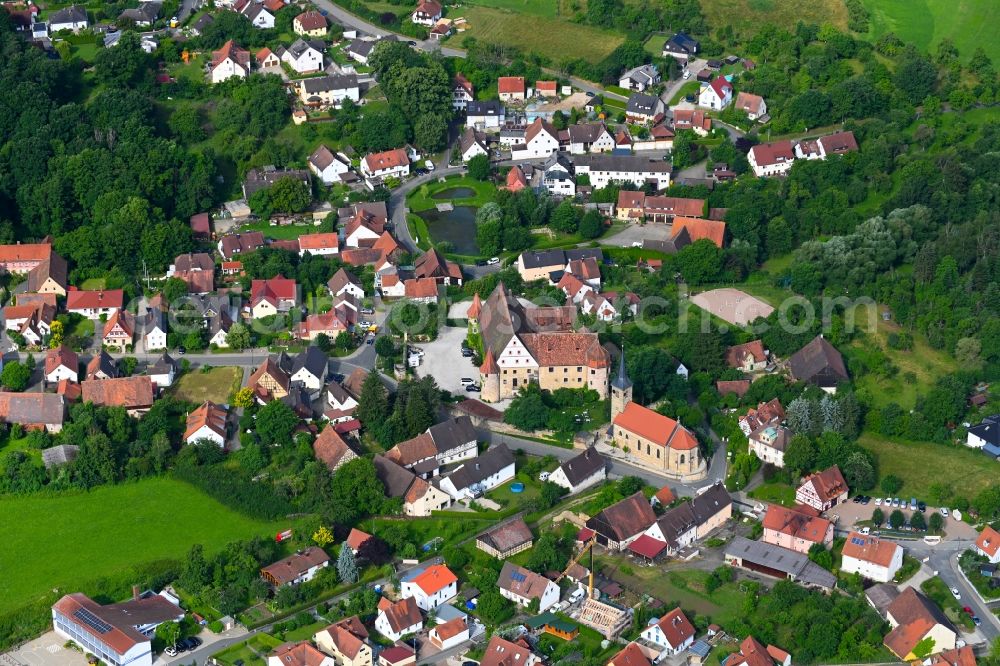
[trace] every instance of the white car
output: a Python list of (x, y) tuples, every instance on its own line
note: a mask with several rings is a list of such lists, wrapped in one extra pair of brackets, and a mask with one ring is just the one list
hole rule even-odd
[(875, 498), (875, 505), (877, 506), (881, 506), (883, 501), (882, 498), (878, 497), (880, 498)]
[(687, 80), (688, 79), (690, 78), (691, 74), (689, 70), (685, 70), (683, 74), (683, 79)]
[(952, 589), (951, 587), (951, 593), (956, 600), (960, 600), (961, 599), (961, 595), (958, 589), (958, 588), (953, 587)]
[(870, 533), (870, 528), (868, 527), (864, 527), (860, 530), (860, 534), (865, 535), (869, 535)]
[(475, 383), (473, 379), (466, 377), (462, 377), (460, 381), (463, 386), (471, 385)]
[(495, 265), (500, 263), (500, 258), (498, 257), (491, 257), (487, 262), (488, 265)]
[(639, 248), (643, 247), (643, 243), (640, 241), (636, 241), (631, 243), (631, 247)]
[(539, 480), (543, 482), (548, 480), (550, 475), (550, 472), (546, 471), (542, 471), (539, 475)]
[(941, 515), (946, 518), (949, 516), (949, 510), (946, 508), (942, 508), (940, 511)]

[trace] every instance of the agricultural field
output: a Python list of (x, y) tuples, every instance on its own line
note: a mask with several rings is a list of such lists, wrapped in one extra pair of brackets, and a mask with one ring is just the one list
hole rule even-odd
[(228, 508), (184, 482), (167, 478), (151, 478), (140, 482), (105, 487), (84, 493), (47, 497), (41, 494), (24, 497), (9, 497), (0, 502), (0, 524), (20, 526), (6, 535), (4, 548), (0, 550), (0, 568), (5, 574), (0, 582), (0, 612), (5, 612), (51, 595), (53, 588), (63, 592), (85, 590), (91, 581), (123, 575), (135, 567), (157, 560), (182, 558), (193, 544), (200, 543), (213, 553), (229, 542), (258, 535), (265, 536), (289, 527), (286, 521), (272, 523), (251, 519)]
[(996, 481), (997, 462), (980, 452), (964, 447), (922, 442), (904, 442), (865, 432), (859, 439), (860, 444), (875, 455), (880, 478), (891, 474), (900, 478), (904, 482), (899, 496), (926, 497), (932, 484), (940, 484), (956, 489), (956, 493), (970, 499)]
[[(846, 30), (848, 17), (846, 7), (842, 0), (701, 0), (702, 11), (708, 23), (714, 30), (730, 24), (738, 34), (749, 35), (755, 33), (762, 24), (769, 23), (792, 30), (798, 21), (820, 24), (831, 24), (840, 29)], [(884, 0), (866, 0), (866, 4), (882, 3)], [(902, 5), (906, 0), (896, 0)]]
[(558, 17), (572, 17), (578, 10), (573, 10), (573, 5), (579, 6), (580, 3), (569, 0), (471, 0), (466, 4), (483, 7), (506, 10), (538, 16), (553, 18)]
[(171, 389), (175, 398), (188, 402), (200, 404), (208, 400), (218, 403), (228, 403), (230, 394), (242, 381), (243, 373), (242, 367), (216, 367), (207, 372), (197, 371), (192, 371), (182, 376)]
[[(468, 29), (449, 38), (448, 45), (459, 48), (464, 37), (474, 37), (484, 42), (501, 43), (516, 47), (526, 53), (534, 52), (551, 57), (556, 62), (579, 58), (595, 63), (600, 61), (624, 41), (624, 36), (616, 32), (573, 23), (561, 18), (481, 6), (466, 5), (462, 10), (453, 12), (453, 17), (464, 17), (468, 22)], [(521, 4), (516, 0), (507, 0), (503, 4)]]
[(964, 60), (968, 61), (975, 49), (981, 46), (995, 63), (1000, 61), (1000, 41), (990, 36), (1000, 20), (1000, 4), (993, 0), (862, 0), (871, 15), (869, 39), (876, 40), (890, 31), (905, 42), (913, 43), (921, 50), (933, 52), (938, 43), (946, 37), (952, 39)]

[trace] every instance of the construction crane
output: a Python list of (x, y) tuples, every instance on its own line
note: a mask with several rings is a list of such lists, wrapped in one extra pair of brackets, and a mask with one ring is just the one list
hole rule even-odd
[(570, 560), (566, 568), (555, 581), (556, 585), (564, 578), (572, 567), (578, 563), (585, 553), (590, 552), (589, 582), (588, 583), (588, 598), (593, 598), (594, 565), (593, 558), (593, 548), (596, 543), (596, 534), (586, 542), (580, 552)]

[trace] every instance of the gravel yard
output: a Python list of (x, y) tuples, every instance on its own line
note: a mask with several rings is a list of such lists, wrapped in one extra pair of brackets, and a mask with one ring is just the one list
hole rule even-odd
[(416, 370), (419, 376), (433, 376), (440, 388), (450, 391), (455, 395), (478, 398), (479, 393), (467, 393), (460, 379), (465, 378), (473, 379), (478, 385), (479, 379), (478, 368), (471, 363), (471, 359), (461, 356), (461, 345), (466, 337), (467, 329), (456, 327), (441, 327), (437, 338), (434, 342), (410, 345), (422, 349), (425, 353), (421, 364)]

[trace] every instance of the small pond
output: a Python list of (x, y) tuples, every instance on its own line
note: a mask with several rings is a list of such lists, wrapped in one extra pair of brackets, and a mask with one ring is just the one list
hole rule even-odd
[(444, 190), (431, 195), (431, 198), (437, 200), (447, 200), (471, 198), (476, 196), (476, 192), (474, 189), (467, 187), (457, 187)]
[(452, 211), (440, 211), (433, 209), (419, 213), (420, 217), (426, 221), (432, 242), (437, 243), (445, 240), (453, 245), (455, 253), (466, 255), (478, 255), (479, 251), (476, 241), (476, 232), (475, 219), (477, 208), (469, 206), (456, 206)]

